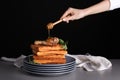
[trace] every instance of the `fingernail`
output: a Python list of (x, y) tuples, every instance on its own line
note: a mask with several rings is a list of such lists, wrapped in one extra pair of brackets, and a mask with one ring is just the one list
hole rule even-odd
[(65, 21), (67, 20), (63, 19), (61, 20)]

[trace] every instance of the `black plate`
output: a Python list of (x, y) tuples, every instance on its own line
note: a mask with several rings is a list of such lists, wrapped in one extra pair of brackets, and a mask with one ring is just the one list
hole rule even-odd
[(51, 73), (47, 72), (36, 72), (27, 70), (21, 67), (22, 70), (28, 73), (36, 75), (49, 76), (56, 76), (66, 74), (70, 73), (74, 71), (75, 71), (76, 68), (72, 70), (61, 72), (55, 72)]
[(45, 73), (58, 73), (70, 71), (74, 69), (74, 67), (72, 67), (67, 69), (63, 69), (59, 70), (61, 69), (55, 70), (49, 70), (51, 69), (47, 70), (43, 69), (45, 70), (40, 69), (42, 70), (38, 69), (32, 69), (24, 67), (23, 68), (25, 69), (32, 72), (36, 72), (40, 73), (38, 72), (42, 73), (40, 72)]
[(75, 62), (68, 65), (58, 66), (40, 66), (42, 65), (35, 66), (24, 63), (23, 65), (26, 67), (32, 68), (35, 69), (45, 69), (43, 68), (50, 69), (55, 69), (66, 68), (64, 69), (71, 67), (73, 67), (75, 64)]
[(66, 58), (66, 64), (37, 64), (32, 62), (33, 58), (32, 60), (32, 55), (30, 55), (26, 57), (23, 62), (23, 66), (21, 68), (23, 71), (34, 74), (45, 75), (59, 75), (69, 73), (75, 70), (75, 59), (74, 58), (69, 56), (65, 56)]
[(64, 66), (69, 65), (75, 63), (75, 58), (69, 56), (65, 56), (66, 58), (66, 63), (64, 64), (37, 64), (33, 62), (33, 57), (32, 56), (34, 55), (29, 55), (29, 56), (25, 58), (23, 62), (26, 64), (34, 66), (49, 67), (53, 67)]

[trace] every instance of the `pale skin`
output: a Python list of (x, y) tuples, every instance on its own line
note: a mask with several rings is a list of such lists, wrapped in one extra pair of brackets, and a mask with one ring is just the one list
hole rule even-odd
[(79, 9), (73, 8), (71, 7), (67, 9), (60, 19), (64, 21), (65, 22), (69, 23), (69, 21), (77, 20), (85, 17), (89, 15), (95, 14), (103, 12), (108, 11), (110, 7), (110, 1), (108, 0), (104, 0), (94, 5), (84, 9)]

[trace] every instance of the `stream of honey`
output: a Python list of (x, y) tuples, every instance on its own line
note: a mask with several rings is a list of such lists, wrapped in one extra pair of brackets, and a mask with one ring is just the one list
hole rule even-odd
[(48, 37), (52, 36), (50, 34), (50, 29), (48, 29)]

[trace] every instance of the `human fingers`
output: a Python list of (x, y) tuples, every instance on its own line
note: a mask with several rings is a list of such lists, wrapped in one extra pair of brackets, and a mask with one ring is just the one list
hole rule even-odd
[(72, 8), (67, 8), (69, 9), (65, 11), (65, 12), (60, 19), (61, 19), (66, 22), (70, 22), (68, 21), (72, 18), (69, 17), (71, 17), (73, 13), (72, 12)]

